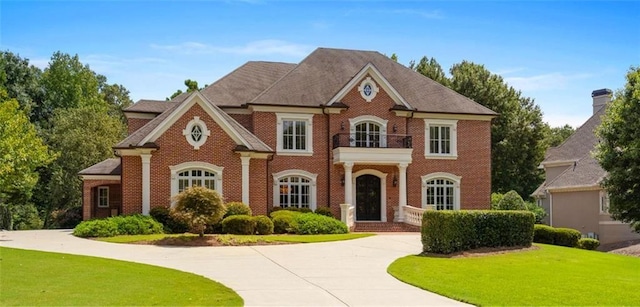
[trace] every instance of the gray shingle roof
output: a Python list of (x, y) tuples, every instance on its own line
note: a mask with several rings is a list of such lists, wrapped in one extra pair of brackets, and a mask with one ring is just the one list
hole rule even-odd
[(170, 101), (150, 100), (139, 100), (139, 101), (123, 110), (124, 112), (147, 113), (153, 113), (158, 114), (162, 113), (177, 103)]
[(296, 64), (276, 62), (272, 62), (250, 61), (203, 89), (201, 92), (205, 97), (218, 106), (239, 106), (250, 101), (291, 70), (296, 66)]
[(96, 164), (80, 171), (79, 174), (82, 175), (121, 175), (121, 162), (119, 158), (110, 158)]
[(287, 74), (257, 97), (250, 102), (256, 104), (290, 105), (295, 106), (316, 106), (325, 105), (332, 98), (359, 72), (369, 63), (373, 64), (396, 91), (416, 110), (426, 112), (496, 115), (493, 111), (418, 73), (400, 64), (377, 52), (353, 50), (318, 48)]
[(601, 179), (606, 175), (606, 173), (595, 159), (589, 155), (587, 155), (575, 163), (574, 167), (570, 167), (568, 168), (549, 183), (547, 184), (546, 189), (576, 187), (593, 186), (599, 184)]

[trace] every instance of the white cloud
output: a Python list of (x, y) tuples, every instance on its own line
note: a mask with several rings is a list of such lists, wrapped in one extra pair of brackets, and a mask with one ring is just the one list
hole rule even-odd
[(42, 70), (43, 70), (48, 67), (50, 59), (46, 58), (32, 58), (34, 59), (29, 59), (29, 64), (39, 68)]
[(516, 72), (520, 72), (526, 70), (526, 68), (522, 67), (515, 67), (511, 68), (506, 68), (500, 69), (496, 71), (492, 71), (490, 72), (496, 75), (499, 75), (504, 77), (504, 75), (511, 74)]
[(218, 46), (196, 42), (187, 42), (175, 45), (162, 45), (152, 44), (150, 48), (163, 50), (185, 54), (207, 54), (222, 53), (244, 55), (280, 55), (296, 57), (303, 57), (313, 50), (310, 46), (299, 44), (278, 40), (260, 40), (258, 41), (250, 42), (243, 46), (236, 46), (228, 47)]
[(398, 14), (411, 15), (416, 15), (423, 18), (430, 19), (443, 19), (444, 17), (441, 11), (439, 10), (434, 10), (428, 11), (412, 9), (395, 9), (397, 10), (385, 11), (385, 13), (391, 12), (390, 13)]
[(577, 80), (586, 79), (593, 76), (590, 74), (573, 74), (553, 73), (545, 74), (526, 77), (505, 77), (504, 79), (508, 84), (516, 89), (524, 91), (546, 90), (557, 89), (561, 89), (566, 87), (568, 83)]

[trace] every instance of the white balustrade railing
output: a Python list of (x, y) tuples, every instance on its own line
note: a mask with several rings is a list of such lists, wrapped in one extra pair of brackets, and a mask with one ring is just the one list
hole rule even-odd
[(420, 226), (422, 225), (422, 216), (426, 209), (418, 208), (410, 206), (403, 206), (404, 220), (404, 222), (411, 225)]
[(340, 204), (341, 210), (341, 221), (346, 224), (349, 229), (351, 229), (354, 225), (354, 207), (349, 204)]

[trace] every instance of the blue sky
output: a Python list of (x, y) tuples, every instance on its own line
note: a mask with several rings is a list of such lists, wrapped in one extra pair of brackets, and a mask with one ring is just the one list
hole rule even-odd
[(592, 114), (590, 91), (601, 88), (619, 89), (625, 84), (624, 75), (630, 66), (640, 64), (640, 1), (313, 1), (103, 1), (0, 1), (0, 48), (30, 59), (32, 64), (44, 68), (54, 51), (76, 54), (95, 71), (106, 76), (110, 83), (120, 83), (130, 90), (132, 99), (163, 99), (183, 86), (184, 79), (195, 79), (202, 85), (211, 83), (250, 59), (297, 63), (317, 47), (325, 47), (373, 50), (390, 55), (395, 52), (404, 65), (423, 56), (435, 57), (446, 70), (463, 59), (483, 64), (490, 70), (504, 77), (508, 83), (535, 100), (544, 112), (544, 119), (553, 126), (565, 124), (580, 125)]

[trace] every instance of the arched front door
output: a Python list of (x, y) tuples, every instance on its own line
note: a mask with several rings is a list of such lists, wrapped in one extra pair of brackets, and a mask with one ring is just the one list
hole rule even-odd
[(361, 221), (381, 221), (381, 182), (380, 178), (374, 175), (362, 175), (356, 178), (356, 220)]

